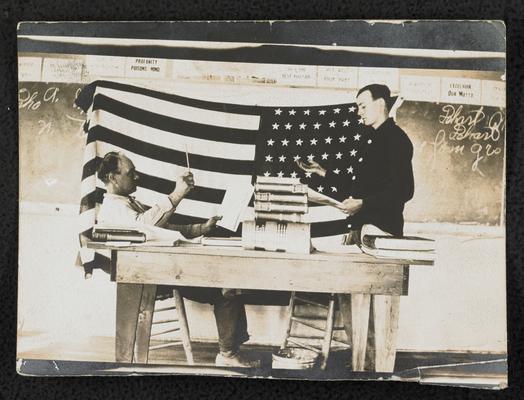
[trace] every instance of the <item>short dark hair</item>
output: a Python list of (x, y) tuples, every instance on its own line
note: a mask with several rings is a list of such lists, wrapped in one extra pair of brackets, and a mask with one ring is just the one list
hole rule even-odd
[(109, 183), (109, 174), (119, 172), (121, 155), (117, 152), (113, 151), (107, 153), (102, 160), (99, 165), (97, 169), (98, 178), (105, 183)]
[(369, 91), (373, 100), (376, 100), (381, 98), (384, 99), (386, 106), (389, 111), (393, 105), (396, 98), (391, 96), (390, 90), (388, 86), (381, 84), (371, 84), (361, 88), (357, 93), (357, 97), (365, 91)]

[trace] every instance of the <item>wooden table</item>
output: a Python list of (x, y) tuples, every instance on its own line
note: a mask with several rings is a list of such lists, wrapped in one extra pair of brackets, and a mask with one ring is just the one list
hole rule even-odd
[[(152, 313), (157, 285), (192, 286), (348, 294), (352, 296), (338, 296), (348, 301), (341, 301), (340, 308), (344, 321), (351, 321), (352, 363), (353, 371), (364, 371), (371, 303), (374, 329), (374, 360), (370, 360), (376, 372), (393, 372), (396, 352), (400, 296), (408, 295), (409, 268), (410, 260), (379, 259), (365, 254), (343, 254), (318, 252), (306, 255), (246, 250), (239, 248), (213, 247), (197, 245), (178, 247), (157, 247), (147, 246), (125, 247), (113, 247), (94, 242), (89, 244), (90, 248), (112, 250), (112, 279), (117, 282), (117, 296), (116, 357), (119, 362), (147, 362), (149, 337), (148, 330), (140, 328), (145, 312)], [(432, 262), (417, 262), (416, 265), (432, 265)]]

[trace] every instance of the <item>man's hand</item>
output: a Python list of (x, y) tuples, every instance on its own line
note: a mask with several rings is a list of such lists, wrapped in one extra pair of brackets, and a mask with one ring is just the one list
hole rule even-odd
[(307, 163), (299, 160), (295, 162), (297, 163), (297, 165), (303, 170), (307, 172), (315, 173), (323, 177), (326, 175), (326, 171), (321, 165), (314, 161), (310, 161)]
[(216, 227), (217, 222), (222, 219), (222, 216), (214, 216), (209, 219), (203, 224), (202, 225), (202, 230), (201, 234), (205, 234), (211, 230)]
[(193, 174), (189, 171), (187, 171), (177, 178), (176, 182), (176, 186), (173, 194), (177, 196), (182, 197), (186, 196), (194, 187), (194, 179)]
[(343, 201), (340, 205), (337, 206), (340, 210), (349, 215), (353, 215), (361, 209), (363, 203), (364, 202), (360, 199), (347, 198), (347, 199)]

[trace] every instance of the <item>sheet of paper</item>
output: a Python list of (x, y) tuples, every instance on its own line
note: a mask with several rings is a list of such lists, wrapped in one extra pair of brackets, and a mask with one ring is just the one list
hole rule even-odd
[(253, 186), (247, 183), (244, 185), (240, 185), (230, 186), (227, 190), (221, 205), (217, 210), (217, 214), (222, 215), (223, 218), (216, 224), (233, 232), (237, 230), (241, 221), (241, 217), (248, 205), (253, 192)]

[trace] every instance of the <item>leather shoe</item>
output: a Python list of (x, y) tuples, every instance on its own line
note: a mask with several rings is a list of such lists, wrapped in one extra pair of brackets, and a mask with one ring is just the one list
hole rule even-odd
[(238, 353), (232, 356), (227, 356), (220, 353), (216, 355), (215, 365), (218, 367), (226, 367), (249, 368), (260, 368), (260, 360), (250, 360), (243, 357)]

